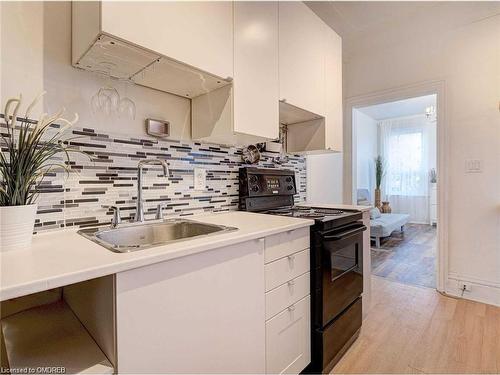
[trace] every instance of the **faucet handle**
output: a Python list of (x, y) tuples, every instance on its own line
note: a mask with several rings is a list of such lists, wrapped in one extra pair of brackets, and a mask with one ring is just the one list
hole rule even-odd
[(103, 205), (102, 207), (113, 211), (113, 216), (111, 220), (111, 227), (114, 228), (116, 227), (122, 222), (120, 212), (120, 207), (113, 205)]
[(161, 202), (163, 203), (159, 203), (157, 206), (155, 219), (163, 219), (163, 208), (165, 208), (166, 204), (167, 203)]

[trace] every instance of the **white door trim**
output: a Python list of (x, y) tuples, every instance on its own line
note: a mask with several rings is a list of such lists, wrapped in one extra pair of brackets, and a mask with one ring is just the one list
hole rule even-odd
[(436, 279), (438, 291), (444, 292), (446, 287), (446, 281), (448, 277), (448, 199), (447, 194), (449, 183), (449, 177), (447, 163), (449, 157), (448, 126), (445, 103), (445, 80), (440, 80), (423, 82), (348, 98), (345, 100), (344, 121), (344, 158), (343, 199), (345, 204), (352, 204), (355, 196), (355, 186), (356, 173), (353, 165), (355, 146), (353, 142), (353, 133), (352, 112), (353, 108), (367, 106), (414, 97), (433, 94), (437, 94), (437, 142), (438, 192), (438, 250), (436, 267), (437, 271)]

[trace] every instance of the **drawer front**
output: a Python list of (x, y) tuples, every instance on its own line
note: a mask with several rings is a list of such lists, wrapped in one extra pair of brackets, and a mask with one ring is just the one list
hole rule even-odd
[(267, 320), (274, 316), (289, 306), (297, 302), (306, 296), (310, 294), (310, 273), (308, 272), (266, 293), (266, 320)]
[[(323, 357), (322, 362), (322, 369), (329, 371), (331, 370), (338, 360), (338, 354), (345, 349), (344, 347), (359, 330), (362, 324), (362, 299), (360, 298), (354, 303), (332, 323), (324, 329), (321, 339)], [(318, 335), (317, 331), (315, 331), (314, 335)]]
[(265, 238), (265, 263), (269, 263), (278, 259), (308, 248), (310, 247), (310, 231), (309, 227), (307, 227), (276, 234)]
[(311, 352), (310, 345), (311, 336), (310, 327), (310, 296), (306, 297), (274, 317), (266, 323), (266, 373), (271, 374), (289, 373), (298, 374), (310, 363)]
[(271, 263), (265, 265), (266, 292), (283, 284), (309, 271), (310, 269), (310, 250), (307, 249), (296, 253), (288, 255), (287, 257), (281, 258)]

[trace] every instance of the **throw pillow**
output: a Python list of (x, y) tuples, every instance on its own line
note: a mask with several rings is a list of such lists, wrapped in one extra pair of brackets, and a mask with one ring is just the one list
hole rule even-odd
[(370, 209), (370, 217), (371, 219), (375, 219), (381, 217), (381, 213), (379, 209), (377, 207)]

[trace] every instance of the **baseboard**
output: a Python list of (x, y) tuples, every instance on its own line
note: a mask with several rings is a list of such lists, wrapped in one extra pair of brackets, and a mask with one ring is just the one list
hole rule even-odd
[[(446, 294), (492, 305), (500, 307), (500, 284), (466, 276), (461, 276), (455, 273), (449, 273), (445, 288)], [(465, 291), (462, 297), (462, 291), (457, 284), (460, 282), (468, 282), (471, 286), (471, 291)]]

